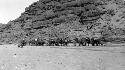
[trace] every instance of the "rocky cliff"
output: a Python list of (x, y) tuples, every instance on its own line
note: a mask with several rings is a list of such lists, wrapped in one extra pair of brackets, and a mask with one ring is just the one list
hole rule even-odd
[(124, 36), (125, 34), (125, 5), (123, 0), (40, 0), (36, 2), (35, 2), (29, 6), (30, 7), (25, 8), (25, 12), (21, 13), (21, 16), (16, 19), (12, 21), (8, 22), (8, 24), (4, 24), (1, 26), (0, 27), (0, 42), (3, 43), (15, 43), (19, 41), (20, 39), (24, 38), (28, 40), (30, 40), (36, 38), (41, 38), (45, 39), (52, 38), (58, 38), (56, 37), (62, 38), (66, 38), (66, 37), (70, 38), (84, 36), (84, 37), (103, 36), (110, 39), (115, 38), (115, 40), (120, 39), (120, 40), (125, 38)]

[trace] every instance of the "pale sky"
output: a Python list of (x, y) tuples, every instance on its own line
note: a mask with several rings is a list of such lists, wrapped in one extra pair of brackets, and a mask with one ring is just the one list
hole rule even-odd
[(25, 8), (27, 7), (34, 2), (39, 1), (37, 0), (0, 0), (0, 23), (6, 23), (10, 21), (11, 20), (13, 20), (20, 16), (23, 11), (24, 13)]

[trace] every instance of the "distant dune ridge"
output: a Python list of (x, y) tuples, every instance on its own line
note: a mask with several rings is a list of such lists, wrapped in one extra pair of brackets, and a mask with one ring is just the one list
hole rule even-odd
[(57, 38), (55, 37), (63, 38), (68, 37), (70, 38), (83, 36), (88, 37), (99, 36), (99, 35), (104, 37), (111, 41), (117, 40), (124, 41), (125, 39), (124, 34), (125, 36), (125, 5), (124, 0), (40, 0), (36, 2), (35, 2), (29, 6), (30, 7), (25, 8), (25, 12), (22, 13), (21, 16), (14, 20), (9, 22), (8, 24), (4, 24), (0, 25), (0, 43), (15, 43), (24, 38), (27, 40), (29, 40), (37, 38), (45, 38), (43, 39), (52, 38)]

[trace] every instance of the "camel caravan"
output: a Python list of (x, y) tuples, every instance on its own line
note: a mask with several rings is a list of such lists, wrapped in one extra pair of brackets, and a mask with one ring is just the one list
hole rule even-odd
[(24, 39), (23, 39), (18, 43), (18, 47), (23, 48), (23, 46), (29, 45), (30, 46), (70, 46), (68, 45), (77, 46), (91, 46), (89, 45), (94, 46), (103, 46), (105, 42), (103, 41), (105, 41), (103, 37), (93, 37), (91, 38), (87, 37), (84, 37), (80, 38), (76, 38), (72, 39), (66, 38), (62, 39), (64, 38), (55, 38), (51, 39), (53, 38), (48, 39), (44, 39), (38, 38), (28, 41), (27, 41)]

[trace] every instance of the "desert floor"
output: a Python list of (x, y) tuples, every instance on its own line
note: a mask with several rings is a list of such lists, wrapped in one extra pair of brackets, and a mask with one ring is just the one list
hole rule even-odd
[(91, 47), (93, 46), (85, 47), (56, 47), (36, 46), (26, 46), (23, 48), (19, 48), (15, 45), (1, 45), (0, 48), (0, 70), (125, 70), (125, 46), (106, 47)]

